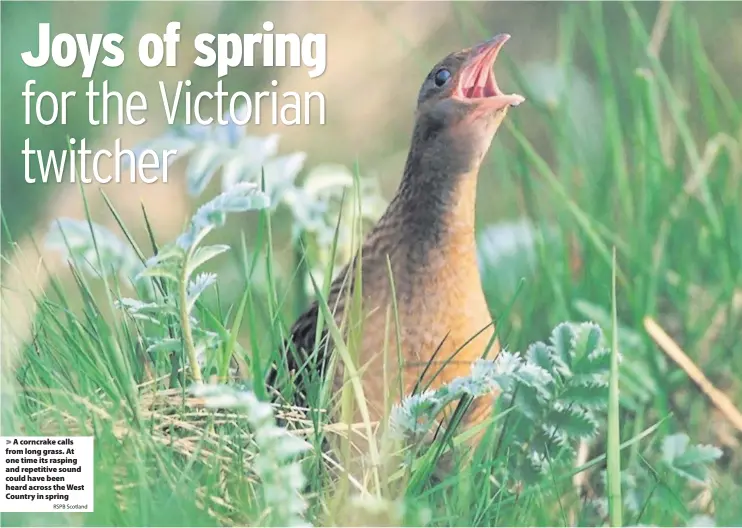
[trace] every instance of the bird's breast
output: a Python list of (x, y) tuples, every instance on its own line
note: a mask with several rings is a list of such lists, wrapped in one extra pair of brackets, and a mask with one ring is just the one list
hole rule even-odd
[[(427, 248), (427, 255), (414, 254), (415, 249), (409, 245), (397, 248), (387, 256), (375, 255), (364, 258), (363, 279), (364, 318), (362, 328), (362, 344), (358, 358), (362, 373), (364, 389), (372, 407), (381, 415), (385, 407), (413, 391), (416, 386), (434, 388), (469, 373), (471, 362), (484, 355), (493, 334), (492, 322), (482, 289), (477, 261), (473, 229), (460, 230), (453, 227), (436, 248)], [(491, 356), (497, 353), (496, 342), (491, 349)]]

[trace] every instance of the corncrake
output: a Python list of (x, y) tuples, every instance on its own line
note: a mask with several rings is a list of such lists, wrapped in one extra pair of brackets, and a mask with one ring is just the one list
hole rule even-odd
[[(147, 285), (153, 288), (146, 299), (122, 298), (116, 303), (138, 324), (147, 325), (142, 331), (149, 353), (190, 349), (196, 366), (203, 366), (207, 350), (217, 347), (220, 336), (203, 328), (191, 312), (199, 297), (217, 281), (213, 273), (196, 273), (199, 267), (230, 248), (222, 245), (200, 246), (204, 238), (223, 223), (230, 212), (286, 206), (294, 218), (293, 237), (306, 236), (319, 284), (333, 256), (328, 252), (334, 238), (338, 215), (342, 213), (335, 264), (349, 260), (354, 244), (351, 219), (361, 210), (361, 222), (378, 220), (386, 206), (375, 180), (358, 177), (342, 165), (320, 165), (308, 173), (302, 185), (295, 183), (307, 157), (301, 151), (278, 157), (279, 135), (260, 137), (247, 135), (246, 127), (229, 122), (223, 126), (183, 125), (140, 145), (134, 149), (178, 150), (178, 157), (190, 156), (186, 177), (189, 194), (199, 197), (221, 170), (221, 194), (200, 208), (177, 241), (143, 264), (131, 248), (103, 226), (72, 219), (60, 219), (52, 224), (45, 243), (63, 252), (82, 269), (99, 278), (118, 273), (136, 286)], [(517, 420), (510, 420), (506, 433), (513, 452), (508, 458), (508, 478), (521, 481), (546, 472), (555, 459), (571, 460), (575, 441), (593, 437), (598, 432), (607, 400), (607, 379), (610, 355), (597, 325), (563, 323), (555, 328), (548, 343), (535, 343), (522, 355), (504, 351), (496, 359), (473, 362), (470, 374), (436, 390), (410, 396), (391, 410), (391, 431), (406, 439), (428, 432), (442, 408), (464, 395), (479, 397), (499, 390), (501, 403), (510, 407)], [(197, 383), (191, 391), (208, 399), (210, 405), (244, 408), (252, 425), (259, 457), (255, 469), (264, 484), (264, 501), (277, 525), (303, 525), (306, 506), (299, 492), (304, 487), (304, 476), (294, 458), (307, 449), (303, 442), (275, 424), (272, 409), (252, 394), (223, 386), (207, 386)], [(480, 258), (485, 266), (519, 255), (532, 267), (535, 230), (525, 222), (497, 226), (480, 237)], [(710, 446), (690, 446), (681, 438), (671, 438), (663, 451), (667, 469), (686, 479), (705, 480), (705, 464), (719, 457), (719, 451)], [(166, 317), (175, 317), (182, 329), (182, 337), (168, 337)], [(166, 295), (154, 286), (157, 279), (175, 282), (177, 291)], [(695, 525), (709, 525), (709, 519), (698, 518)], [(514, 244), (517, 237), (526, 244)]]

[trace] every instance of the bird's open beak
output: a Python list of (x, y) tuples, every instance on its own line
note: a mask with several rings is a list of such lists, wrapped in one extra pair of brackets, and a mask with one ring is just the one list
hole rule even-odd
[(501, 48), (511, 36), (507, 34), (500, 34), (473, 48), (467, 61), (458, 72), (454, 96), (459, 99), (484, 105), (493, 110), (499, 110), (506, 107), (519, 105), (526, 99), (522, 96), (517, 94), (505, 94), (498, 88), (493, 69), (494, 63)]

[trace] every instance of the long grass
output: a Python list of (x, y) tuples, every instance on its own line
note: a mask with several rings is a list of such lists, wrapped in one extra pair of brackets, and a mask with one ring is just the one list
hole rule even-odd
[[(452, 472), (436, 474), (438, 460), (465, 443), (467, 433), (458, 430), (402, 470), (385, 459), (384, 445), (369, 444), (374, 465), (367, 481), (360, 480), (324, 451), (326, 439), (352, 451), (355, 437), (367, 436), (372, 424), (332, 424), (326, 416), (288, 407), (277, 408), (278, 420), (313, 447), (301, 461), (307, 481), (302, 493), (309, 523), (548, 526), (606, 524), (687, 526), (702, 514), (714, 517), (718, 525), (742, 525), (742, 465), (738, 438), (685, 374), (666, 359), (642, 327), (645, 316), (652, 316), (670, 332), (703, 371), (736, 402), (742, 403), (741, 369), (742, 296), (742, 107), (723, 83), (701, 45), (697, 25), (679, 4), (670, 9), (666, 36), (658, 43), (631, 3), (611, 6), (611, 18), (627, 26), (629, 45), (617, 45), (602, 29), (610, 22), (601, 2), (572, 4), (561, 16), (557, 66), (569, 88), (580, 74), (572, 58), (586, 49), (596, 98), (589, 131), (570, 89), (547, 98), (526, 71), (510, 68), (529, 104), (511, 113), (482, 174), (482, 181), (496, 180), (501, 202), (516, 203), (533, 227), (532, 261), (503, 259), (485, 263), (484, 284), (503, 345), (523, 352), (529, 343), (548, 339), (549, 331), (562, 321), (595, 321), (613, 338), (608, 427), (580, 445), (572, 466), (555, 465), (532, 481), (512, 483), (499, 478), (513, 456), (507, 433), (517, 427), (509, 410), (499, 410), (485, 445)], [(196, 346), (148, 353), (140, 332), (114, 307), (114, 299), (133, 295), (116, 275), (100, 280), (72, 265), (69, 281), (54, 276), (39, 302), (31, 341), (19, 351), (14, 393), (3, 383), (3, 434), (90, 434), (95, 436), (95, 512), (81, 516), (3, 514), (2, 525), (77, 523), (88, 525), (256, 525), (275, 521), (260, 493), (276, 493), (259, 484), (247, 440), (250, 427), (237, 410), (216, 412), (187, 392)], [(220, 281), (192, 310), (201, 325), (226, 342), (202, 376), (222, 378), (233, 368), (247, 385), (264, 377), (304, 300), (307, 262), (295, 262), (298, 272), (279, 266), (270, 214), (264, 211), (239, 217), (258, 226), (218, 262), (242, 274), (235, 283)], [(362, 391), (354, 381), (352, 343), (343, 343), (322, 284), (314, 283), (324, 327), (328, 329), (349, 380), (342, 404), (364, 410)], [(685, 451), (688, 466), (666, 456), (681, 442), (685, 433), (693, 444), (717, 444), (725, 454), (706, 472), (715, 455), (703, 445)], [(166, 244), (145, 217), (150, 247), (135, 247), (143, 261)], [(161, 314), (167, 325), (162, 338), (180, 335), (187, 312)], [(324, 405), (331, 394), (318, 376), (310, 388), (310, 400)], [(536, 149), (528, 136), (536, 130), (552, 138), (549, 150)], [(462, 7), (455, 7), (462, 24), (488, 34)], [(487, 208), (492, 187), (483, 183), (480, 208)], [(238, 302), (225, 306), (221, 296), (239, 289)], [(118, 236), (134, 243), (128, 227), (119, 222)], [(256, 396), (266, 399), (268, 391), (257, 381)], [(115, 199), (106, 199), (111, 214), (117, 217)], [(283, 395), (293, 391), (283, 377)], [(303, 259), (301, 241), (294, 252)]]

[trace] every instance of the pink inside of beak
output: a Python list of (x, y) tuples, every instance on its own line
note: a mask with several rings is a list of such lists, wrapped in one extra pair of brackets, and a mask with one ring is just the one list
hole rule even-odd
[(458, 97), (468, 100), (486, 99), (488, 104), (498, 109), (508, 106), (517, 106), (526, 99), (519, 94), (504, 94), (498, 87), (493, 70), (493, 66), (500, 50), (510, 37), (506, 34), (501, 34), (482, 44), (474, 50), (474, 56), (463, 66), (458, 75), (457, 90)]

